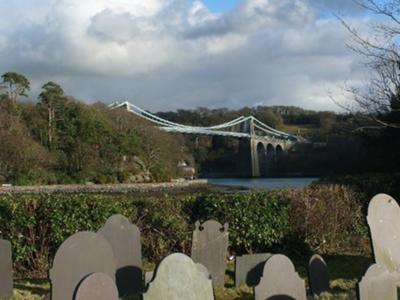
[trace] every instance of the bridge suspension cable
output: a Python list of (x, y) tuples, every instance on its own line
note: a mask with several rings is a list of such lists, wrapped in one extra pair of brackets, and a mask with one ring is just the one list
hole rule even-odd
[[(265, 124), (252, 116), (248, 116), (246, 117), (242, 116), (227, 122), (220, 124), (206, 127), (185, 125), (166, 120), (143, 109), (127, 101), (120, 103), (117, 102), (109, 105), (108, 108), (114, 109), (124, 107), (130, 112), (153, 123), (158, 125), (163, 130), (169, 132), (175, 132), (192, 134), (211, 135), (228, 136), (242, 138), (251, 138), (253, 134), (249, 126), (249, 132), (239, 132), (230, 130), (224, 131), (227, 129), (231, 129), (235, 126), (251, 121), (252, 126), (263, 133), (267, 136), (285, 140), (298, 141), (297, 137), (275, 129)], [(258, 136), (261, 137), (265, 136)]]

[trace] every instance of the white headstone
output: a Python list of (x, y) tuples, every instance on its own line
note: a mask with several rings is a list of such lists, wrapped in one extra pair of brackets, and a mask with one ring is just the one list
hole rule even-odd
[(395, 274), (391, 273), (383, 266), (375, 264), (370, 266), (366, 273), (359, 284), (360, 300), (397, 300), (397, 286), (396, 284), (397, 280)]
[(384, 194), (379, 194), (370, 201), (368, 209), (368, 216), (367, 218), (370, 229), (375, 259), (376, 263), (385, 267), (389, 272), (400, 271), (400, 207), (394, 199), (388, 195)]
[(149, 283), (147, 291), (143, 295), (143, 300), (214, 300), (212, 282), (205, 272), (204, 268), (193, 262), (192, 259), (185, 255), (180, 253), (175, 253), (162, 260), (158, 266), (153, 280)]

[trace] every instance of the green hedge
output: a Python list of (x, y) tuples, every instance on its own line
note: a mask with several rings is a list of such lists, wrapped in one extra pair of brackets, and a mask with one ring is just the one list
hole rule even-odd
[(61, 194), (18, 196), (0, 196), (0, 236), (12, 242), (13, 250), (14, 268), (19, 276), (45, 276), (52, 263), (52, 259), (59, 245), (71, 235), (79, 231), (89, 230), (97, 231), (112, 214), (123, 214), (139, 227), (142, 234), (143, 256), (150, 261), (157, 261), (171, 252), (190, 252), (192, 230), (195, 220), (203, 221), (213, 218), (223, 223), (228, 221), (231, 247), (236, 253), (272, 251), (275, 246), (286, 247), (303, 244), (311, 251), (317, 251), (321, 253), (356, 252), (368, 251), (367, 232), (357, 194), (342, 187), (320, 186), (321, 187), (296, 191), (262, 192), (231, 194), (217, 194), (169, 195), (141, 197), (130, 195), (101, 195), (85, 194), (65, 195)]

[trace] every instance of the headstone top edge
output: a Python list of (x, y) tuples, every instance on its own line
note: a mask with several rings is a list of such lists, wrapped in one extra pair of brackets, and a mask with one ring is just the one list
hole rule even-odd
[(382, 201), (386, 201), (390, 203), (392, 203), (396, 206), (399, 207), (399, 206), (396, 201), (393, 197), (387, 194), (381, 193), (382, 194), (378, 194), (373, 197), (372, 198), (369, 203), (368, 208), (368, 216), (370, 216), (373, 214), (373, 210), (377, 208), (377, 206), (381, 204)]

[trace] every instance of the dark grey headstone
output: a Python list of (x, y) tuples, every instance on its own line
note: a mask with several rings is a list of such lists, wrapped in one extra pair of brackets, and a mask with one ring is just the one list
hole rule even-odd
[(193, 232), (192, 247), (191, 256), (194, 261), (205, 266), (212, 276), (212, 280), (215, 285), (224, 285), (224, 281), (226, 265), (227, 250), (229, 241), (228, 224), (222, 226), (218, 221), (210, 220), (202, 224), (196, 222), (194, 231)]
[(118, 291), (114, 280), (107, 275), (102, 273), (93, 273), (84, 278), (79, 284), (76, 290), (74, 300), (118, 300)]
[(108, 240), (113, 250), (117, 265), (116, 278), (116, 282), (120, 297), (132, 293), (143, 291), (142, 259), (141, 250), (140, 232), (137, 226), (131, 224), (127, 218), (121, 215), (112, 215), (107, 221), (104, 227), (103, 227), (97, 232)]
[(236, 257), (235, 266), (235, 284), (237, 288), (240, 284), (245, 284), (251, 287), (258, 285), (262, 276), (265, 263), (267, 259), (271, 257), (271, 254), (267, 253), (261, 253), (259, 254), (255, 254), (239, 256)]
[(391, 273), (383, 266), (376, 264), (370, 266), (366, 273), (359, 284), (359, 288), (360, 300), (398, 300), (397, 291), (397, 276), (396, 272)]
[(12, 251), (10, 242), (2, 239), (0, 239), (0, 297), (7, 297), (12, 295), (13, 289), (13, 283), (12, 262)]
[(179, 253), (175, 253), (164, 258), (157, 267), (154, 279), (149, 283), (147, 291), (143, 295), (143, 300), (214, 300), (212, 282), (204, 272), (204, 268), (193, 262), (188, 256)]
[(290, 259), (283, 255), (278, 254), (273, 256), (267, 260), (264, 267), (263, 276), (260, 281), (259, 285), (255, 287), (255, 299), (258, 300), (286, 300), (291, 299), (302, 300), (306, 300), (306, 294), (305, 283), (296, 272), (294, 266), (290, 260)]
[(367, 218), (370, 229), (375, 259), (376, 263), (382, 265), (390, 272), (396, 271), (400, 273), (400, 207), (394, 199), (388, 195), (384, 194), (379, 194), (370, 201), (368, 209), (368, 216)]
[(106, 239), (100, 235), (92, 232), (80, 232), (73, 235), (63, 242), (59, 248), (55, 256), (52, 269), (50, 271), (50, 278), (52, 285), (52, 300), (69, 300), (73, 299), (73, 294), (81, 280), (91, 273), (102, 273), (106, 274), (115, 281), (116, 264), (112, 248)]
[(313, 295), (318, 295), (325, 292), (329, 292), (329, 278), (326, 264), (323, 258), (319, 255), (315, 254), (311, 258), (309, 262), (309, 275), (310, 285), (311, 291)]

